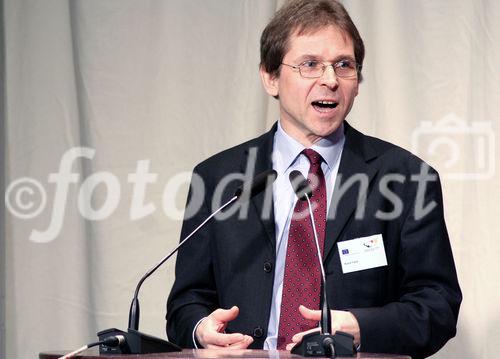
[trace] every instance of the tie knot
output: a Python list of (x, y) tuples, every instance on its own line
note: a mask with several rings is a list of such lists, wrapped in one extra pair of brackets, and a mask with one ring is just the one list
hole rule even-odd
[(311, 165), (311, 166), (320, 165), (322, 161), (322, 158), (320, 154), (315, 151), (311, 149), (306, 149), (301, 152), (308, 158), (308, 159)]

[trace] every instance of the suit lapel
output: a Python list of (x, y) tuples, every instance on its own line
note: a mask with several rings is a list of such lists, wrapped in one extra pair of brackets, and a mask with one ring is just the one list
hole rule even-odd
[(328, 215), (323, 258), (327, 258), (334, 245), (338, 240), (342, 232), (352, 216), (354, 215), (360, 201), (364, 201), (368, 193), (364, 196), (358, 196), (363, 187), (362, 182), (366, 185), (367, 192), (370, 184), (377, 170), (374, 166), (370, 166), (369, 161), (376, 157), (376, 153), (367, 142), (365, 136), (348, 125), (348, 123), (344, 122), (346, 140), (342, 154)]
[[(243, 174), (246, 169), (248, 161), (255, 161), (255, 175), (268, 170), (272, 169), (272, 153), (274, 140), (274, 136), (277, 126), (275, 123), (270, 131), (258, 138), (255, 143), (255, 147), (249, 147), (246, 151), (246, 155), (241, 165)], [(273, 200), (272, 196), (266, 197), (266, 193), (272, 194), (272, 191), (265, 191), (253, 197), (250, 201), (260, 220), (266, 234), (274, 251), (276, 239), (275, 238), (275, 230)], [(255, 159), (251, 158), (255, 155)]]

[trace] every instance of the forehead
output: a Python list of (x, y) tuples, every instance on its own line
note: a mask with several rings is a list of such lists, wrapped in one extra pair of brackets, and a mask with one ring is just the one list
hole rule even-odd
[(338, 27), (332, 26), (328, 26), (310, 31), (294, 31), (291, 35), (288, 41), (287, 52), (283, 58), (290, 60), (303, 56), (314, 56), (320, 58), (325, 61), (333, 60), (339, 57), (346, 56), (354, 58), (354, 50), (353, 41), (347, 33)]

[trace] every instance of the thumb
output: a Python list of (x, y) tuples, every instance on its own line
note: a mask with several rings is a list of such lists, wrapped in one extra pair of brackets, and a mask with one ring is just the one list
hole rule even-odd
[(319, 310), (312, 310), (302, 305), (299, 306), (299, 311), (302, 316), (306, 319), (318, 321), (321, 319), (321, 311)]
[(233, 308), (227, 309), (218, 309), (213, 312), (212, 315), (215, 320), (222, 322), (228, 322), (233, 320), (237, 317), (239, 313), (239, 308), (236, 306), (231, 307)]

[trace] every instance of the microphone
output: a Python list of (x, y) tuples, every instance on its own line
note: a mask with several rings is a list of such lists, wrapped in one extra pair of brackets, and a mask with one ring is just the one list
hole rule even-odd
[(296, 196), (301, 200), (306, 200), (308, 204), (309, 213), (312, 225), (314, 238), (316, 246), (322, 279), (322, 306), (320, 326), (321, 334), (329, 334), (331, 331), (331, 319), (326, 297), (326, 278), (316, 229), (313, 212), (312, 212), (310, 200), (313, 191), (309, 183), (301, 173), (300, 171), (294, 170), (289, 174), (289, 179)]
[(178, 251), (183, 244), (187, 241), (213, 217), (225, 208), (240, 198), (249, 199), (264, 190), (267, 186), (275, 181), (277, 174), (275, 170), (269, 170), (261, 173), (256, 176), (250, 181), (244, 183), (236, 189), (232, 198), (215, 211), (208, 217), (185, 238), (184, 238), (174, 250), (162, 259), (141, 278), (136, 288), (134, 296), (129, 313), (129, 329), (139, 330), (139, 318), (140, 314), (138, 298), (138, 294), (143, 282), (174, 254)]
[(343, 356), (352, 356), (354, 353), (354, 338), (351, 334), (339, 331), (332, 335), (331, 332), (331, 315), (327, 299), (326, 284), (326, 277), (320, 248), (310, 199), (313, 191), (309, 183), (299, 170), (294, 170), (289, 174), (289, 179), (293, 189), (298, 199), (307, 201), (308, 205), (309, 215), (313, 232), (321, 274), (322, 280), (321, 294), (322, 298), (320, 328), (320, 333), (315, 332), (304, 335), (301, 342), (296, 344), (292, 349), (290, 353), (306, 356), (322, 356), (334, 358), (338, 355)]
[(118, 347), (108, 347), (104, 345), (100, 345), (100, 354), (140, 354), (181, 351), (181, 348), (174, 344), (167, 341), (144, 334), (139, 331), (140, 306), (139, 305), (138, 295), (141, 287), (145, 280), (150, 276), (171, 257), (195, 234), (212, 218), (218, 213), (239, 199), (248, 200), (264, 190), (276, 180), (277, 172), (271, 169), (260, 173), (251, 180), (244, 183), (236, 189), (232, 198), (226, 202), (211, 214), (187, 236), (168, 254), (160, 260), (157, 264), (147, 271), (145, 275), (140, 279), (136, 287), (133, 299), (129, 310), (128, 331), (127, 333), (117, 329), (113, 328), (102, 331), (97, 334), (100, 339), (112, 335), (123, 335), (126, 339), (125, 344)]
[[(271, 184), (275, 181), (277, 177), (277, 172), (272, 169), (260, 173), (253, 178), (252, 180), (245, 183), (238, 187), (235, 191), (234, 196), (239, 197), (244, 193), (248, 198), (248, 199), (253, 197), (267, 188)], [(245, 198), (245, 196), (242, 197)]]
[(310, 198), (312, 197), (312, 189), (309, 183), (301, 173), (301, 172), (297, 170), (292, 170), (289, 175), (289, 179), (293, 189), (298, 199), (302, 200), (306, 200), (307, 197)]

